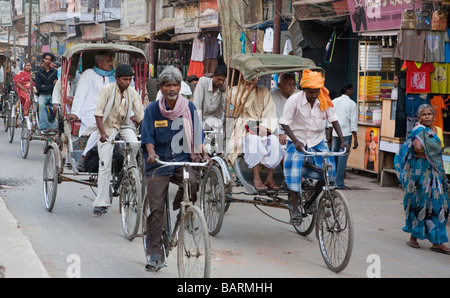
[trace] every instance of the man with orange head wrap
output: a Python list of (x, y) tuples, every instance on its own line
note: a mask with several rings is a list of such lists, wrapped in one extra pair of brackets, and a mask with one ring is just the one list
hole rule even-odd
[[(328, 90), (324, 86), (324, 79), (321, 73), (307, 69), (303, 71), (302, 79), (300, 83), (302, 91), (295, 94), (290, 97), (284, 106), (283, 115), (279, 122), (288, 137), (287, 148), (287, 152), (284, 163), (284, 173), (287, 185), (291, 195), (293, 208), (291, 219), (293, 223), (300, 221), (302, 217), (298, 209), (298, 202), (301, 191), (301, 175), (304, 174), (304, 178), (314, 178), (313, 173), (303, 168), (304, 157), (303, 150), (313, 152), (324, 152), (328, 150), (325, 133), (326, 121), (331, 123), (341, 142), (341, 148), (349, 150), (349, 146), (344, 140), (332, 102), (328, 94)], [(329, 163), (334, 167), (329, 177), (334, 177), (335, 171), (335, 165), (333, 157), (327, 157)], [(313, 158), (314, 162), (318, 167), (322, 168), (323, 162), (323, 157)], [(317, 188), (323, 186), (323, 182), (319, 181), (313, 191)], [(295, 154), (300, 152), (300, 156)]]

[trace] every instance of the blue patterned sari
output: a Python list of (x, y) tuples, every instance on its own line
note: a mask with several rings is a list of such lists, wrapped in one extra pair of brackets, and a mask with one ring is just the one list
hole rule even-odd
[[(394, 160), (396, 170), (399, 174), (399, 180), (405, 191), (403, 203), (406, 218), (403, 230), (420, 240), (427, 239), (434, 244), (440, 244), (444, 242), (448, 242), (446, 227), (449, 211), (449, 201), (447, 193), (448, 183), (446, 175), (443, 166), (441, 141), (437, 135), (430, 129), (419, 124), (410, 134), (400, 149)], [(422, 144), (426, 158), (422, 158), (417, 156), (414, 151), (413, 142), (417, 138)]]

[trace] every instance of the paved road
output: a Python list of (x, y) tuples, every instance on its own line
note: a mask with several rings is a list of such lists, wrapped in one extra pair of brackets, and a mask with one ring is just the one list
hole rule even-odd
[[(428, 241), (421, 241), (423, 249), (417, 250), (405, 246), (408, 235), (400, 230), (403, 224), (402, 193), (399, 187), (381, 188), (375, 178), (348, 172), (346, 183), (354, 189), (345, 192), (351, 207), (355, 228), (355, 241), (352, 259), (345, 271), (336, 274), (327, 269), (321, 257), (317, 241), (314, 236), (303, 237), (297, 234), (292, 227), (269, 218), (251, 205), (238, 203), (232, 204), (225, 216), (223, 227), (219, 234), (211, 239), (212, 253), (212, 277), (329, 277), (346, 278), (371, 276), (392, 277), (450, 277), (448, 267), (450, 256), (430, 252)], [(44, 157), (41, 142), (32, 140), (28, 159), (24, 160), (20, 156), (18, 140), (9, 145), (6, 133), (0, 131), (0, 186), (0, 192), (9, 210), (20, 224), (22, 231), (29, 239), (38, 256), (51, 277), (145, 277), (156, 278), (177, 277), (176, 250), (169, 255), (169, 266), (156, 273), (144, 272), (144, 258), (141, 238), (129, 242), (123, 236), (117, 199), (108, 214), (98, 218), (92, 216), (92, 203), (95, 197), (94, 191), (87, 186), (66, 182), (59, 185), (55, 207), (52, 213), (45, 210), (42, 195), (42, 169)], [(265, 207), (265, 211), (285, 221), (288, 217), (286, 210)]]

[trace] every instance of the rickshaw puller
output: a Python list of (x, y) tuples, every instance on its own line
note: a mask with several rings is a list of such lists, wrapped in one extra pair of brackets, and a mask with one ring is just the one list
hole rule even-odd
[[(296, 222), (301, 221), (302, 217), (298, 208), (298, 202), (301, 191), (301, 183), (302, 173), (308, 176), (308, 170), (302, 171), (303, 165), (305, 158), (303, 150), (315, 152), (327, 152), (328, 150), (325, 133), (326, 120), (331, 123), (340, 140), (342, 149), (346, 148), (349, 152), (349, 146), (345, 141), (338, 122), (338, 118), (335, 113), (332, 102), (328, 94), (328, 90), (324, 86), (325, 81), (321, 73), (305, 69), (300, 84), (302, 91), (295, 94), (290, 97), (284, 106), (283, 115), (279, 122), (288, 137), (287, 150), (284, 163), (284, 174), (287, 186), (291, 195), (293, 210), (291, 218), (291, 222)], [(327, 157), (329, 163), (333, 168), (332, 178), (334, 182), (335, 166), (334, 157)], [(313, 159), (317, 166), (321, 167), (323, 161), (323, 157), (318, 157)], [(322, 187), (321, 180), (315, 187)]]
[[(111, 168), (114, 146), (112, 142), (117, 134), (120, 134), (123, 139), (128, 142), (138, 142), (134, 124), (139, 124), (143, 120), (144, 112), (140, 94), (134, 89), (129, 87), (131, 83), (134, 73), (129, 65), (122, 64), (117, 67), (115, 75), (116, 81), (105, 86), (101, 89), (94, 115), (97, 123), (99, 139), (97, 143), (99, 158), (98, 185), (99, 190), (93, 204), (94, 208), (93, 212), (95, 216), (102, 216), (110, 205), (109, 193), (109, 189), (111, 177)], [(138, 143), (132, 143), (132, 156), (135, 157), (139, 149)], [(135, 158), (132, 158), (132, 163), (136, 163)]]

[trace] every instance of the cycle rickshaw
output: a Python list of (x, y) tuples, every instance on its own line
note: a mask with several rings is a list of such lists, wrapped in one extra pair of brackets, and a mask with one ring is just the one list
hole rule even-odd
[[(148, 68), (146, 55), (142, 50), (133, 46), (110, 43), (104, 44), (74, 44), (62, 55), (61, 74), (61, 104), (59, 113), (60, 129), (58, 133), (60, 141), (49, 143), (44, 152), (45, 156), (43, 171), (43, 191), (45, 206), (48, 211), (52, 211), (56, 200), (57, 186), (63, 182), (73, 182), (97, 188), (98, 178), (98, 154), (92, 154), (92, 167), (86, 166), (86, 172), (80, 172), (76, 166), (86, 145), (88, 137), (75, 135), (66, 118), (73, 99), (68, 96), (67, 91), (69, 83), (69, 77), (74, 77), (81, 63), (82, 70), (94, 67), (96, 54), (101, 51), (107, 51), (112, 52), (115, 59), (127, 59), (134, 71), (134, 86), (144, 101), (145, 93), (145, 80), (147, 76)], [(123, 230), (126, 238), (132, 240), (136, 237), (141, 218), (143, 199), (145, 195), (144, 168), (143, 156), (140, 149), (136, 157), (132, 156), (132, 144), (116, 138), (114, 142), (114, 155), (112, 165), (112, 175), (110, 191), (110, 198), (119, 197), (119, 209), (122, 215)], [(90, 151), (86, 157), (86, 165), (88, 165), (90, 156)], [(132, 158), (136, 158), (137, 163), (132, 163)]]
[[(252, 204), (265, 214), (272, 217), (259, 206), (265, 206), (286, 209), (288, 217), (292, 211), (289, 194), (285, 181), (281, 164), (275, 170), (274, 179), (277, 184), (281, 186), (280, 190), (269, 190), (259, 193), (253, 185), (253, 172), (244, 161), (243, 154), (239, 155), (234, 163), (230, 163), (230, 156), (225, 148), (230, 137), (234, 119), (238, 118), (247, 99), (243, 95), (247, 82), (263, 76), (288, 72), (301, 72), (305, 69), (309, 69), (324, 72), (321, 68), (316, 66), (312, 60), (295, 56), (290, 56), (270, 54), (238, 54), (231, 57), (228, 65), (227, 98), (225, 113), (225, 121), (222, 128), (206, 132), (206, 141), (209, 148), (223, 148), (213, 154), (214, 165), (204, 172), (200, 189), (200, 203), (205, 216), (210, 234), (215, 235), (220, 231), (225, 213), (232, 202)], [(330, 164), (324, 162), (323, 168), (318, 168), (309, 163), (305, 162), (316, 174), (313, 180), (307, 180), (311, 185), (302, 186), (302, 192), (299, 207), (303, 218), (301, 222), (293, 224), (295, 230), (302, 235), (309, 235), (315, 227), (316, 234), (324, 261), (329, 269), (335, 272), (343, 271), (350, 260), (353, 244), (353, 223), (348, 204), (344, 194), (331, 185), (332, 176), (329, 175)], [(316, 153), (304, 152), (305, 155), (326, 156), (337, 156), (345, 153)], [(320, 180), (324, 181), (324, 186), (313, 190), (313, 183)], [(289, 220), (273, 219), (290, 224)], [(261, 177), (264, 181), (266, 173), (261, 173)]]

